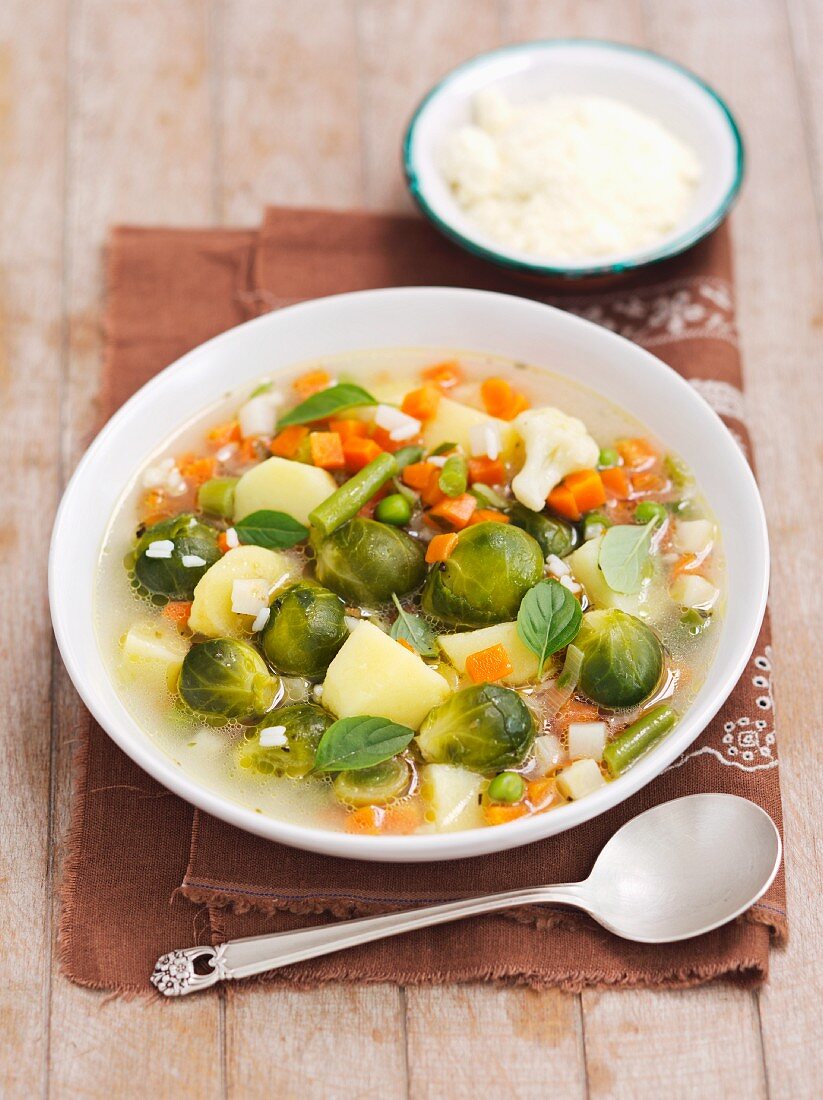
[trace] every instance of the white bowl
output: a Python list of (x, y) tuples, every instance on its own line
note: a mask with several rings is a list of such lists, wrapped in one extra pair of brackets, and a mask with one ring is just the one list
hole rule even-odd
[[(652, 355), (611, 332), (572, 315), (529, 300), (474, 290), (443, 288), (399, 288), (347, 294), (293, 306), (243, 324), (198, 347), (150, 381), (114, 415), (85, 454), (67, 488), (55, 520), (50, 557), (50, 598), (55, 635), (68, 672), (88, 708), (117, 744), (160, 783), (207, 812), (248, 831), (287, 844), (337, 856), (394, 861), (422, 861), (474, 856), (527, 843), (575, 826), (616, 805), (651, 780), (691, 744), (724, 702), (744, 669), (757, 638), (767, 595), (768, 545), (763, 510), (753, 476), (740, 449), (718, 417), (684, 380)], [(542, 815), (491, 828), (436, 835), (388, 837), (357, 836), (300, 826), (261, 816), (193, 780), (156, 746), (127, 710), (110, 679), (95, 633), (92, 610), (95, 575), (106, 529), (120, 496), (149, 457), (187, 419), (210, 405), (232, 387), (321, 356), (366, 349), (410, 346), (473, 350), (545, 366), (581, 381), (632, 412), (690, 464), (722, 527), (728, 570), (728, 607), (715, 660), (696, 699), (672, 734), (623, 776), (587, 798)]]
[[(403, 147), (404, 168), (411, 193), (422, 211), (440, 231), (469, 251), (509, 269), (543, 277), (575, 279), (624, 273), (671, 257), (685, 251), (711, 232), (726, 216), (741, 186), (744, 168), (744, 149), (739, 129), (727, 105), (715, 91), (687, 69), (650, 51), (615, 43), (580, 39), (529, 42), (501, 48), (471, 59), (451, 71), (423, 100), (408, 126)], [(494, 86), (515, 103), (541, 101), (555, 95), (598, 95), (618, 100), (659, 121), (671, 133), (693, 149), (701, 165), (701, 177), (689, 210), (676, 229), (652, 248), (589, 260), (571, 261), (507, 248), (483, 232), (459, 206), (440, 170), (443, 146), (455, 129), (471, 121), (472, 101), (478, 92)]]

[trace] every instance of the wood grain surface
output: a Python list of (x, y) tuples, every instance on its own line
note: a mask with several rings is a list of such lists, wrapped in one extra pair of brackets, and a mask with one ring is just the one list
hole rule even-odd
[[(820, 216), (823, 205), (822, 0), (220, 0), (5, 0), (0, 6), (0, 394), (5, 450), (0, 478), (6, 515), (18, 521), (0, 528), (0, 580), (27, 618), (5, 623), (0, 673), (5, 725), (0, 761), (0, 1097), (290, 1097), (468, 1098), (480, 1095), (656, 1098), (771, 1097), (792, 1100), (820, 1095), (823, 991), (816, 951), (823, 935), (820, 851), (818, 637), (823, 606), (815, 575), (823, 539), (820, 520), (823, 311)], [(577, 34), (649, 45), (697, 70), (726, 96), (742, 123), (749, 155), (748, 181), (734, 217), (739, 316), (751, 423), (774, 550), (772, 599), (791, 928), (790, 946), (773, 957), (771, 981), (758, 993), (717, 986), (682, 992), (588, 992), (578, 996), (483, 987), (337, 987), (307, 992), (247, 988), (172, 1004), (110, 998), (66, 983), (57, 969), (56, 898), (70, 800), (73, 736), (83, 712), (53, 648), (44, 586), (49, 532), (59, 493), (93, 431), (101, 344), (102, 244), (111, 223), (255, 224), (266, 202), (408, 209), (397, 153), (403, 124), (424, 91), (457, 61), (506, 41)]]

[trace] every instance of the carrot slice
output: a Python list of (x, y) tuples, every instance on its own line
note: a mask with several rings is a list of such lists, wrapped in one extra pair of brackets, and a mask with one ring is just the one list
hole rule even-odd
[(635, 491), (639, 493), (654, 493), (664, 491), (668, 486), (667, 480), (659, 474), (652, 471), (643, 471), (633, 475), (631, 479), (632, 486)]
[(556, 786), (554, 778), (543, 778), (534, 780), (528, 782), (526, 797), (535, 812), (547, 808), (550, 803), (554, 800), (556, 793)]
[(507, 524), (511, 521), (506, 514), (495, 509), (476, 509), (468, 524), (473, 525), (485, 522), (495, 522)]
[(446, 498), (446, 494), (440, 489), (439, 481), (441, 470), (437, 467), (433, 467), (426, 484), (421, 491), (421, 498), (424, 504), (430, 507), (438, 505)]
[(523, 394), (513, 388), (507, 380), (500, 378), (488, 378), (481, 384), (481, 394), (486, 410), (491, 415), (506, 420), (510, 420), (529, 407), (529, 402)]
[(161, 612), (162, 616), (179, 627), (187, 624), (191, 611), (192, 605), (192, 601), (171, 601), (164, 606)]
[(498, 804), (487, 804), (483, 806), (483, 814), (488, 825), (501, 825), (518, 819), (529, 814), (529, 806), (522, 802), (514, 805)]
[(433, 537), (427, 547), (425, 559), (427, 563), (443, 562), (448, 560), (458, 543), (458, 536), (454, 533), (444, 533)]
[(504, 466), (500, 459), (491, 459), (486, 456), (477, 456), (469, 459), (468, 467), (470, 484), (480, 483), (488, 485), (499, 485), (504, 483), (506, 479)]
[(423, 823), (423, 811), (419, 800), (415, 799), (396, 803), (385, 808), (382, 826), (385, 833), (407, 834), (412, 832)]
[(643, 469), (653, 464), (657, 457), (657, 453), (648, 441), (642, 438), (624, 438), (616, 441), (615, 447), (626, 466), (634, 470)]
[(331, 383), (332, 379), (328, 372), (322, 369), (317, 369), (308, 372), (296, 378), (292, 384), (297, 393), (304, 399), (328, 387)]
[(464, 373), (457, 360), (447, 360), (433, 365), (421, 371), (422, 378), (436, 385), (442, 390), (449, 390), (463, 381)]
[(309, 436), (310, 449), (312, 461), (315, 466), (329, 470), (337, 470), (345, 468), (346, 461), (340, 436), (334, 432), (311, 432)]
[(477, 499), (470, 494), (466, 493), (456, 498), (447, 498), (431, 509), (426, 518), (430, 525), (441, 528), (448, 525), (460, 531), (467, 526), (477, 508)]
[(222, 554), (226, 554), (232, 548), (229, 543), (227, 537), (226, 532), (221, 531), (217, 539), (217, 544), (218, 548)]
[(178, 457), (176, 464), (182, 476), (189, 482), (195, 485), (199, 485), (213, 477), (216, 469), (216, 458), (199, 456), (190, 453)]
[(344, 419), (332, 419), (329, 423), (329, 430), (338, 434), (345, 443), (355, 438), (365, 438), (368, 434), (368, 424), (364, 421), (359, 420), (352, 418)]
[(347, 832), (356, 834), (377, 835), (382, 831), (385, 814), (384, 808), (370, 805), (361, 807), (349, 813), (346, 818), (345, 827)]
[(209, 444), (217, 449), (221, 448), (229, 443), (240, 441), (241, 437), (239, 422), (235, 419), (212, 428), (207, 434), (207, 440)]
[(401, 405), (401, 411), (406, 414), (422, 421), (430, 419), (436, 415), (441, 396), (441, 392), (435, 385), (427, 384), (406, 394)]
[(282, 430), (270, 443), (269, 448), (273, 455), (291, 459), (297, 452), (300, 446), (309, 434), (309, 429), (303, 425), (290, 425)]
[(430, 463), (425, 461), (407, 465), (403, 470), (401, 474), (401, 478), (404, 484), (417, 491), (422, 491), (428, 484), (433, 471), (437, 471), (437, 467)]
[(628, 499), (631, 494), (631, 486), (627, 475), (621, 467), (612, 467), (600, 471), (600, 477), (608, 497), (619, 500)]
[(605, 490), (599, 472), (593, 468), (574, 472), (566, 476), (564, 480), (564, 485), (573, 495), (578, 511), (582, 513), (598, 508), (606, 502)]
[(347, 441), (343, 441), (343, 451), (346, 469), (353, 472), (362, 469), (382, 453), (380, 446), (372, 439), (353, 438)]
[(486, 649), (468, 655), (465, 664), (467, 673), (474, 683), (487, 682), (493, 682), (501, 679), (513, 672), (513, 667), (507, 651), (502, 644), (498, 643)]
[(573, 521), (577, 521), (581, 519), (581, 514), (574, 497), (572, 493), (566, 486), (561, 484), (555, 487), (550, 493), (547, 499), (548, 506), (560, 515)]

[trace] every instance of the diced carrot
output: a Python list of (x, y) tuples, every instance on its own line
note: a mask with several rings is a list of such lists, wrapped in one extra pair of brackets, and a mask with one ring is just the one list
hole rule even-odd
[(211, 429), (207, 434), (207, 440), (210, 445), (217, 449), (233, 442), (239, 442), (241, 438), (239, 423), (236, 419), (234, 419)]
[(485, 522), (495, 522), (507, 524), (511, 521), (505, 513), (495, 509), (476, 509), (468, 524), (473, 525)]
[(429, 543), (427, 547), (425, 559), (427, 563), (443, 562), (448, 560), (458, 543), (458, 536), (454, 533), (445, 533), (434, 536)]
[(606, 500), (605, 490), (599, 472), (595, 469), (586, 469), (570, 473), (564, 480), (564, 485), (572, 493), (578, 510), (581, 514), (597, 508), (604, 504)]
[(483, 814), (488, 825), (501, 825), (518, 819), (530, 813), (528, 805), (524, 802), (513, 805), (490, 803), (483, 805)]
[(261, 445), (257, 437), (247, 437), (241, 441), (237, 454), (238, 459), (242, 462), (256, 462), (260, 457), (260, 449)]
[(226, 554), (232, 548), (228, 542), (226, 532), (220, 532), (217, 539), (218, 548), (222, 554)]
[(615, 447), (626, 466), (633, 470), (645, 469), (652, 464), (658, 456), (656, 452), (649, 442), (642, 438), (622, 438), (615, 443)]
[(468, 468), (470, 484), (480, 483), (488, 485), (496, 485), (503, 484), (506, 479), (505, 470), (501, 459), (491, 459), (486, 456), (477, 456), (469, 459)]
[(425, 461), (410, 464), (405, 467), (401, 474), (401, 479), (404, 484), (417, 491), (422, 491), (428, 485), (432, 472), (438, 469), (431, 463)]
[(151, 525), (174, 514), (176, 506), (173, 500), (167, 497), (162, 491), (154, 489), (147, 492), (141, 501), (140, 510), (140, 517), (142, 522), (147, 525)]
[(432, 471), (429, 475), (426, 484), (421, 491), (421, 498), (424, 505), (431, 507), (436, 506), (446, 499), (446, 494), (440, 489), (439, 482), (441, 471), (437, 466), (432, 466)]
[(371, 434), (371, 439), (380, 446), (381, 450), (393, 453), (409, 445), (415, 444), (419, 442), (419, 437), (408, 438), (400, 441), (391, 438), (389, 431), (379, 426), (375, 426)]
[(401, 411), (406, 414), (422, 421), (430, 419), (436, 415), (441, 396), (441, 392), (435, 385), (427, 384), (420, 388), (407, 393), (402, 402)]
[(332, 419), (329, 423), (329, 427), (330, 431), (335, 432), (340, 436), (344, 443), (356, 438), (366, 438), (368, 434), (368, 426), (367, 422), (353, 418), (348, 418), (344, 419)]
[(217, 461), (212, 457), (204, 457), (191, 454), (186, 454), (177, 459), (177, 467), (185, 480), (195, 485), (200, 485), (214, 476)]
[(416, 651), (412, 645), (405, 639), (401, 637), (394, 639), (402, 646), (411, 652), (416, 654)]
[(507, 650), (500, 642), (486, 649), (471, 653), (466, 659), (465, 665), (467, 673), (474, 683), (487, 682), (492, 682), (502, 679), (514, 670)]
[(477, 499), (468, 492), (455, 498), (447, 498), (431, 509), (426, 518), (430, 525), (441, 528), (448, 526), (460, 531), (467, 526), (477, 508)]
[(554, 801), (556, 790), (555, 780), (552, 778), (542, 778), (534, 780), (528, 782), (526, 797), (534, 811), (538, 811), (547, 808), (550, 803)]
[(345, 827), (347, 832), (356, 834), (377, 835), (382, 831), (385, 814), (385, 810), (381, 807), (369, 805), (361, 807), (349, 813), (346, 818)]
[(317, 467), (329, 470), (339, 470), (345, 468), (346, 464), (341, 438), (336, 432), (310, 432), (309, 439), (312, 463)]
[(410, 799), (385, 807), (382, 827), (384, 832), (398, 834), (409, 834), (423, 824), (423, 810), (419, 799)]
[(592, 722), (600, 720), (600, 715), (598, 707), (573, 697), (560, 709), (554, 720), (556, 725), (561, 731), (566, 730), (571, 723), (584, 722)]
[(573, 521), (581, 520), (581, 513), (577, 505), (575, 498), (572, 493), (564, 484), (555, 487), (549, 494), (547, 502), (552, 509), (560, 515)]
[(668, 480), (661, 475), (653, 471), (644, 471), (632, 475), (631, 481), (633, 489), (639, 493), (654, 493), (663, 492), (668, 486)]
[(309, 435), (309, 429), (304, 425), (290, 425), (280, 431), (270, 443), (269, 448), (273, 455), (284, 458), (293, 458), (302, 443)]
[(529, 402), (523, 394), (513, 388), (507, 380), (500, 378), (488, 378), (481, 384), (481, 394), (486, 410), (491, 415), (506, 420), (510, 420), (529, 407)]
[(353, 438), (347, 441), (343, 440), (343, 451), (346, 469), (352, 472), (362, 469), (382, 453), (382, 448), (372, 439)]
[(698, 556), (693, 553), (686, 553), (681, 556), (673, 566), (671, 572), (671, 581), (686, 573), (695, 573), (702, 563)]
[(162, 616), (179, 627), (185, 626), (191, 613), (192, 601), (171, 601), (165, 605), (161, 612)]
[(301, 397), (305, 399), (322, 390), (328, 388), (332, 380), (328, 372), (322, 369), (317, 369), (308, 372), (296, 378), (292, 384), (294, 388)]
[(619, 500), (626, 500), (631, 495), (631, 486), (628, 477), (622, 468), (617, 466), (601, 470), (600, 477), (608, 497)]
[(448, 360), (433, 365), (421, 371), (422, 378), (436, 385), (442, 390), (449, 390), (464, 380), (464, 373), (457, 360)]

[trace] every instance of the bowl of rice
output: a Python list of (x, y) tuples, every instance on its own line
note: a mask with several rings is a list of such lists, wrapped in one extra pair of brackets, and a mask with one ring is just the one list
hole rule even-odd
[(407, 128), (403, 145), (404, 170), (412, 198), (437, 229), (469, 252), (518, 273), (555, 279), (576, 280), (619, 276), (683, 253), (709, 234), (727, 215), (740, 189), (744, 170), (744, 148), (737, 122), (721, 97), (699, 77), (672, 61), (645, 50), (609, 42), (575, 39), (531, 42), (505, 47), (469, 60), (447, 74), (420, 103)]

